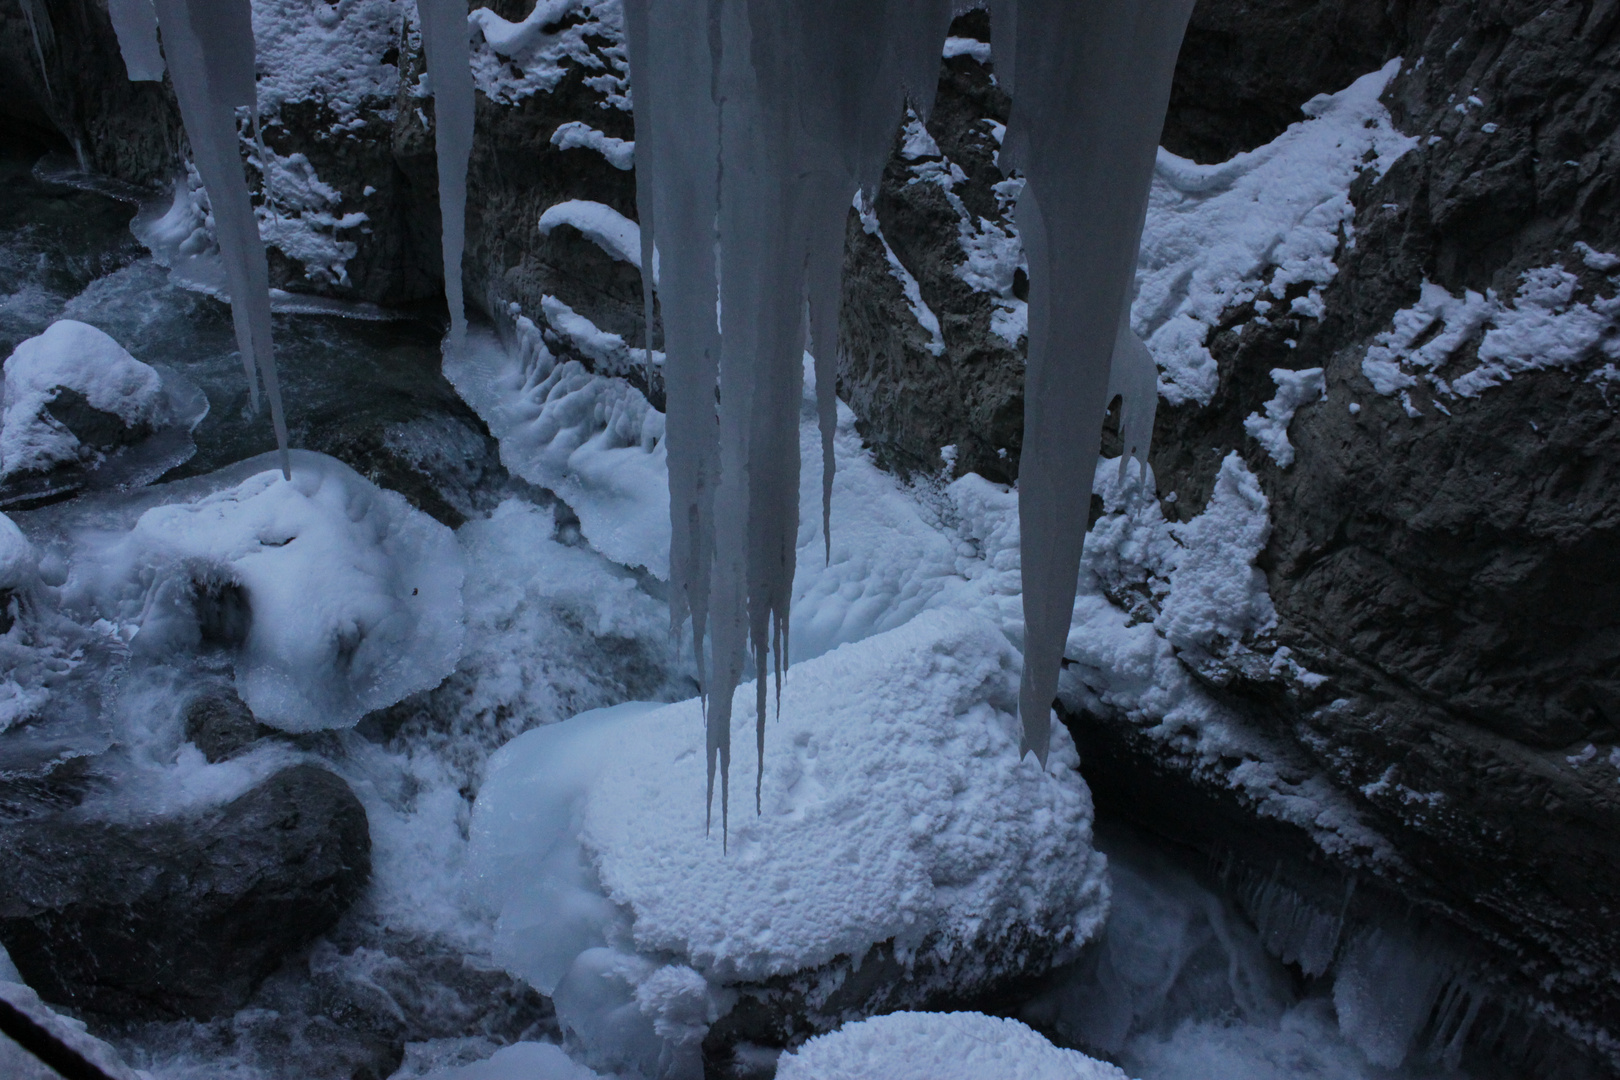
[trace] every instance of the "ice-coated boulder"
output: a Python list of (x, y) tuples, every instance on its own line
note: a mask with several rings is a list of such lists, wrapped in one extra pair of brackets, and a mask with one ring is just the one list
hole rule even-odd
[(68, 608), (83, 622), (101, 618), (119, 629), (137, 656), (160, 660), (213, 651), (226, 655), (234, 666), (237, 690), (259, 721), (292, 732), (353, 726), (365, 713), (437, 684), (452, 671), (461, 651), (463, 559), (450, 530), (334, 459), (310, 452), (293, 453), (291, 480), (283, 478), (273, 455), (262, 455), (208, 476), (149, 490), (138, 499), (111, 499), (61, 511), (48, 526), (69, 546), (70, 573), (62, 591)]
[[(0, 433), (0, 475), (47, 470), (93, 450), (72, 428), (89, 426), (108, 427), (107, 436), (114, 436), (117, 425), (130, 432), (153, 428), (159, 423), (164, 400), (161, 377), (155, 369), (135, 359), (109, 335), (85, 323), (63, 319), (54, 323), (41, 334), (20, 343), (4, 364), (4, 415)], [(81, 415), (75, 425), (56, 415), (71, 401)]]
[[(723, 839), (717, 790), (712, 828), (706, 828), (703, 718), (700, 703), (619, 706), (525, 733), (494, 754), (473, 817), (473, 865), (498, 916), (497, 957), (508, 969), (554, 997), (560, 1021), (585, 1045), (587, 1064), (670, 1076), (697, 1068), (697, 1049), (711, 1026), (723, 1023), (728, 1040), (778, 1041), (836, 1026), (843, 1014), (913, 1006), (946, 995), (967, 995), (1066, 958), (1095, 932), (1107, 910), (1104, 859), (1091, 848), (1092, 805), (1071, 744), (1060, 737), (1046, 769), (1020, 755), (1016, 716), (1017, 656), (1000, 630), (977, 615), (940, 611), (791, 668), (768, 718), (759, 812), (754, 807), (755, 755), (745, 752), (733, 764), (729, 829)], [(745, 685), (736, 697), (737, 744), (752, 744), (754, 687)]]
[(866, 1080), (879, 1076), (889, 1080), (1126, 1080), (1126, 1074), (1114, 1065), (1092, 1059), (1076, 1051), (1058, 1047), (1019, 1021), (970, 1012), (947, 1013), (898, 1012), (853, 1023), (807, 1041), (797, 1052), (782, 1056), (776, 1074), (777, 1080)]

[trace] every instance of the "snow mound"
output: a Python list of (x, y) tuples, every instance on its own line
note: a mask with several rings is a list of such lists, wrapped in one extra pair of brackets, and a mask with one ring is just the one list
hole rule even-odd
[(597, 1080), (600, 1074), (574, 1062), (557, 1045), (540, 1042), (520, 1042), (502, 1048), (487, 1059), (463, 1066), (435, 1070), (421, 1076), (419, 1080)]
[[(699, 701), (603, 710), (518, 737), (494, 755), (473, 819), (474, 866), (501, 914), (500, 959), (541, 988), (555, 982), (568, 913), (591, 906), (575, 872), (588, 864), (600, 881), (599, 924), (607, 927), (606, 897), (631, 920), (628, 944), (641, 953), (678, 958), (717, 983), (756, 981), (854, 956), (891, 939), (905, 964), (923, 957), (991, 966), (996, 946), (1027, 937), (1047, 939), (1058, 954), (1088, 939), (1106, 911), (1103, 859), (1091, 850), (1091, 806), (1071, 743), (1061, 738), (1047, 769), (1019, 757), (1015, 707), (1017, 655), (996, 627), (973, 615), (932, 611), (895, 630), (794, 667), (783, 681), (779, 713), (767, 722), (766, 772), (757, 816), (747, 804), (755, 773), (754, 755), (741, 755), (727, 842), (705, 825), (702, 711)], [(738, 728), (752, 726), (753, 686), (744, 686), (735, 698)], [(987, 973), (968, 969), (959, 989)]]
[(20, 343), (4, 363), (4, 411), (0, 426), (0, 477), (48, 470), (95, 454), (47, 409), (66, 390), (82, 396), (93, 410), (117, 416), (125, 429), (156, 428), (165, 418), (163, 380), (155, 369), (135, 359), (107, 334), (83, 322), (59, 319), (43, 333)]
[(462, 648), (462, 557), (451, 531), (413, 508), (397, 493), (381, 490), (346, 466), (324, 455), (294, 451), (291, 481), (282, 478), (273, 455), (263, 455), (209, 476), (155, 489), (142, 498), (79, 509), (60, 519), (72, 552), (64, 599), (86, 620), (97, 617), (120, 627), (135, 652), (159, 658), (213, 648), (226, 650), (234, 662), (238, 692), (261, 721), (291, 732), (352, 726), (363, 714), (435, 685), (453, 670)]
[(1020, 1021), (970, 1012), (948, 1013), (900, 1012), (864, 1020), (807, 1041), (797, 1052), (781, 1057), (776, 1080), (865, 1080), (880, 1076), (890, 1080), (1124, 1080), (1126, 1074), (1113, 1065), (1056, 1046)]

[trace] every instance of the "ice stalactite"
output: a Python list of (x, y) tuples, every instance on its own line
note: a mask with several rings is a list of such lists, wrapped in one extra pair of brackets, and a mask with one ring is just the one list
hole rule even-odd
[(157, 18), (151, 0), (109, 0), (108, 9), (130, 81), (161, 81), (164, 71), (164, 61), (159, 47)]
[(1116, 396), (1121, 397), (1120, 432), (1123, 441), (1119, 470), (1120, 483), (1125, 483), (1128, 465), (1133, 459), (1139, 464), (1139, 475), (1146, 481), (1149, 452), (1158, 399), (1158, 368), (1147, 346), (1131, 329), (1129, 318), (1129, 295), (1127, 295), (1127, 309), (1120, 319), (1112, 356), (1106, 398), (1111, 403)]
[(470, 34), (465, 3), (454, 0), (419, 0), (417, 7), (428, 72), (434, 100), (434, 132), (438, 173), (445, 294), (451, 320), (450, 347), (458, 347), (465, 338), (466, 326), (462, 278), (462, 263), (465, 241), (467, 174), (474, 130), (474, 87), (470, 63)]
[[(1002, 166), (1020, 169), (1028, 181), (1016, 209), (1030, 264), (1029, 347), (1026, 369), (1024, 433), (1019, 485), (1025, 643), (1020, 705), (1026, 747), (1045, 762), (1050, 739), (1051, 707), (1071, 618), (1101, 426), (1109, 398), (1111, 358), (1127, 328), (1122, 327), (1172, 75), (1193, 0), (1000, 0), (991, 7), (998, 81), (1012, 94), (1013, 105), (1001, 154)], [(1123, 371), (1142, 366), (1121, 356)], [(1134, 353), (1133, 338), (1124, 338), (1126, 356)]]
[(921, 113), (932, 103), (939, 53), (951, 16), (951, 0), (873, 5), (867, 0), (785, 4), (771, 0), (629, 0), (627, 17), (636, 100), (638, 191), (645, 263), (655, 237), (663, 265), (659, 296), (664, 320), (672, 528), (672, 615), (678, 627), (689, 617), (706, 682), (710, 805), (719, 772), (723, 830), (728, 816), (731, 703), (750, 651), (755, 661), (757, 750), (762, 757), (768, 677), (773, 657), (778, 681), (786, 660), (789, 607), (795, 564), (799, 470), (797, 427), (807, 335), (816, 360), (819, 417), (824, 441), (824, 517), (829, 513), (838, 313), (843, 237), (851, 198), (857, 189), (874, 190), (908, 92)]
[(287, 432), (274, 359), (267, 260), (249, 194), (240, 149), (235, 109), (246, 106), (252, 116), (257, 110), (254, 38), (249, 0), (154, 0), (170, 74), (197, 170), (209, 195), (221, 257), (226, 270), (235, 332), (249, 386), (252, 408), (258, 407), (258, 377), (262, 375), (284, 474), (290, 478)]

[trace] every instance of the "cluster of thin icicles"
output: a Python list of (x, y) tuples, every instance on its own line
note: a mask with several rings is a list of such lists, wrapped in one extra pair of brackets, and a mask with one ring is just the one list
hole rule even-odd
[[(659, 250), (671, 516), (671, 616), (677, 632), (690, 622), (707, 709), (708, 801), (719, 774), (723, 829), (729, 814), (731, 704), (751, 656), (756, 680), (756, 742), (763, 776), (767, 684), (773, 657), (778, 686), (787, 658), (799, 493), (798, 413), (806, 348), (814, 357), (823, 454), (823, 533), (830, 540), (837, 343), (845, 222), (857, 190), (871, 202), (905, 104), (928, 116), (954, 0), (623, 0), (636, 105), (636, 171), (647, 323), (653, 325), (652, 259)], [(1155, 154), (1177, 54), (1193, 0), (991, 0), (996, 79), (1014, 100), (1000, 161), (1026, 178), (1016, 212), (1030, 267), (1029, 328), (1020, 488), (1025, 655), (1020, 701), (1025, 747), (1045, 762), (1058, 673), (1071, 617), (1098, 445), (1107, 404), (1122, 394), (1126, 456), (1145, 462), (1157, 396), (1154, 362), (1129, 327), (1131, 285)], [(199, 171), (210, 195), (233, 300), (233, 318), (251, 384), (257, 359), (284, 454), (286, 442), (271, 353), (266, 268), (237, 150), (235, 106), (254, 107), (250, 0), (110, 0), (131, 78), (161, 78), (157, 25)], [(418, 0), (419, 21), (433, 91), (452, 348), (465, 330), (460, 272), (473, 107), (465, 0)]]

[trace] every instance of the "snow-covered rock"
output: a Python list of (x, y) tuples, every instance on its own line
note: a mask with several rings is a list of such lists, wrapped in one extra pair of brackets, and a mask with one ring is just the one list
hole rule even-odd
[[(731, 809), (724, 836), (719, 812), (706, 823), (702, 708), (696, 699), (671, 706), (630, 705), (591, 713), (519, 736), (493, 757), (474, 812), (472, 863), (498, 919), (496, 958), (556, 1000), (561, 1020), (595, 1055), (590, 1064), (658, 1071), (658, 1060), (693, 1055), (705, 1031), (743, 996), (769, 982), (775, 1007), (793, 997), (784, 1026), (821, 1031), (842, 1019), (835, 1011), (916, 1005), (944, 988), (961, 995), (1065, 958), (1092, 936), (1107, 911), (1104, 859), (1091, 848), (1091, 804), (1069, 739), (1059, 732), (1047, 769), (1019, 756), (1015, 710), (1017, 655), (997, 627), (972, 614), (932, 611), (897, 629), (791, 668), (766, 727), (765, 769), (757, 814), (748, 804), (758, 774), (746, 729), (753, 715), (753, 686), (738, 690)], [(878, 949), (893, 977), (862, 989), (855, 1000), (834, 999), (842, 983)], [(805, 976), (786, 995), (781, 980)]]
[(600, 1074), (571, 1060), (565, 1052), (555, 1044), (525, 1041), (504, 1047), (488, 1058), (466, 1065), (435, 1070), (421, 1075), (419, 1080), (597, 1080)]
[(113, 500), (62, 512), (52, 523), (68, 550), (70, 570), (62, 593), (68, 609), (86, 624), (99, 618), (116, 627), (138, 655), (157, 658), (223, 648), (234, 662), (238, 692), (261, 721), (292, 732), (347, 727), (369, 712), (436, 684), (452, 671), (461, 651), (463, 560), (450, 530), (414, 509), (399, 494), (379, 489), (348, 467), (323, 455), (294, 451), (291, 481), (283, 478), (268, 454), (206, 476), (152, 490), (137, 499)]
[(863, 1080), (880, 1076), (890, 1080), (1123, 1080), (1127, 1075), (1115, 1066), (1057, 1046), (1021, 1022), (972, 1012), (950, 1013), (900, 1012), (861, 1021), (807, 1041), (797, 1052), (782, 1056), (776, 1080)]
[(64, 464), (93, 459), (99, 448), (86, 444), (48, 409), (67, 390), (82, 397), (90, 409), (117, 418), (125, 432), (132, 434), (157, 427), (163, 419), (165, 401), (162, 378), (155, 369), (135, 359), (107, 334), (85, 323), (66, 319), (55, 322), (43, 333), (20, 343), (4, 364), (4, 411), (0, 426), (0, 478), (31, 472), (44, 472)]

